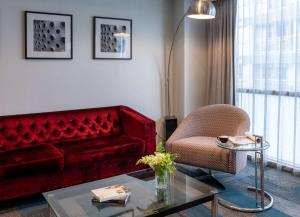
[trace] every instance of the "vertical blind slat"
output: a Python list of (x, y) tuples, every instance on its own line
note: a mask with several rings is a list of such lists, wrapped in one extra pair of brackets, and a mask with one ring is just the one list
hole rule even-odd
[[(281, 124), (280, 126), (281, 120), (281, 95), (279, 95), (278, 98), (278, 118), (277, 135), (277, 162), (281, 162), (282, 161), (281, 156), (280, 137), (280, 132)], [(280, 74), (282, 67), (282, 40), (280, 37), (279, 44), (280, 49), (279, 56), (280, 56), (279, 61), (278, 73), (279, 81), (279, 85), (278, 89), (280, 93), (281, 91), (281, 84), (282, 86), (281, 77), (281, 72)], [(282, 0), (280, 0), (280, 9), (281, 7), (280, 14), (280, 32), (282, 36), (283, 30), (283, 24), (282, 19), (283, 17), (282, 2), (283, 4)]]
[[(299, 2), (297, 0), (294, 14), (295, 12), (295, 21), (296, 19), (295, 26), (295, 30), (296, 28), (295, 35), (295, 41), (294, 43), (296, 44), (294, 52), (295, 54), (295, 87), (294, 91), (297, 92), (297, 83), (298, 77), (297, 79), (298, 73), (297, 61), (299, 57), (298, 54), (298, 41), (297, 43), (298, 31), (299, 31), (297, 21), (298, 17), (297, 12), (299, 6)], [(297, 133), (297, 99), (295, 96), (294, 101), (294, 116), (295, 114), (294, 121), (294, 136), (293, 153), (293, 168), (297, 167), (296, 166), (296, 151)]]

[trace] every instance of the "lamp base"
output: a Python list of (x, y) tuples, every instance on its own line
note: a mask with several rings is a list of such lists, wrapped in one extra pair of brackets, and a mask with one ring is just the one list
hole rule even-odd
[(173, 133), (176, 130), (177, 126), (177, 118), (174, 116), (165, 116), (165, 130), (166, 140), (170, 139), (169, 138)]

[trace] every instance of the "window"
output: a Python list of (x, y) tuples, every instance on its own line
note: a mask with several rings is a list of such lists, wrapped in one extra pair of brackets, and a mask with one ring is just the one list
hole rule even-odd
[(281, 164), (290, 166), (296, 169), (300, 169), (300, 22), (296, 22), (300, 19), (300, 0), (238, 0), (237, 13), (235, 50), (236, 88), (236, 101), (237, 105), (244, 109), (249, 113), (251, 120), (251, 132), (263, 135), (269, 141), (271, 146), (267, 153), (268, 158)]

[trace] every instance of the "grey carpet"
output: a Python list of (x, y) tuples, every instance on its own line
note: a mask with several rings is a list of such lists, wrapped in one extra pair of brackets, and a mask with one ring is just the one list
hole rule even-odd
[[(270, 168), (266, 168), (265, 179), (266, 190), (274, 196), (274, 207), (266, 212), (253, 214), (236, 212), (225, 208), (219, 205), (219, 216), (222, 217), (285, 217), (300, 217), (300, 178), (285, 172)], [(246, 191), (247, 185), (254, 185), (254, 170), (252, 165), (250, 162), (248, 166), (242, 173), (235, 176), (219, 172), (214, 173), (214, 175), (227, 189), (219, 195), (222, 197), (233, 202), (239, 203), (241, 205), (254, 206), (254, 195)], [(0, 217), (49, 217), (48, 207), (42, 196), (37, 196), (6, 203), (0, 204)], [(210, 216), (210, 203), (201, 205), (173, 215), (170, 217), (203, 217)], [(194, 177), (197, 178), (197, 174), (200, 170), (198, 168), (190, 167), (186, 167)]]

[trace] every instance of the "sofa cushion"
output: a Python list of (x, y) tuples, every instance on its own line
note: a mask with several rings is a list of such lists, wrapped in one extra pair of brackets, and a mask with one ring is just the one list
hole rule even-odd
[(0, 176), (7, 177), (14, 177), (33, 174), (37, 172), (51, 171), (58, 170), (63, 168), (64, 162), (63, 153), (58, 149), (52, 145), (37, 145), (28, 147), (7, 151), (0, 154)]
[(115, 158), (123, 156), (128, 156), (126, 157), (141, 155), (145, 152), (145, 144), (143, 140), (133, 137), (125, 135), (118, 135), (116, 136), (112, 136), (102, 137), (90, 139), (75, 141), (70, 141), (66, 142), (56, 143), (55, 146), (63, 150), (65, 157), (65, 165), (66, 167), (75, 165), (80, 166), (86, 166), (90, 163), (95, 163), (96, 161)]

